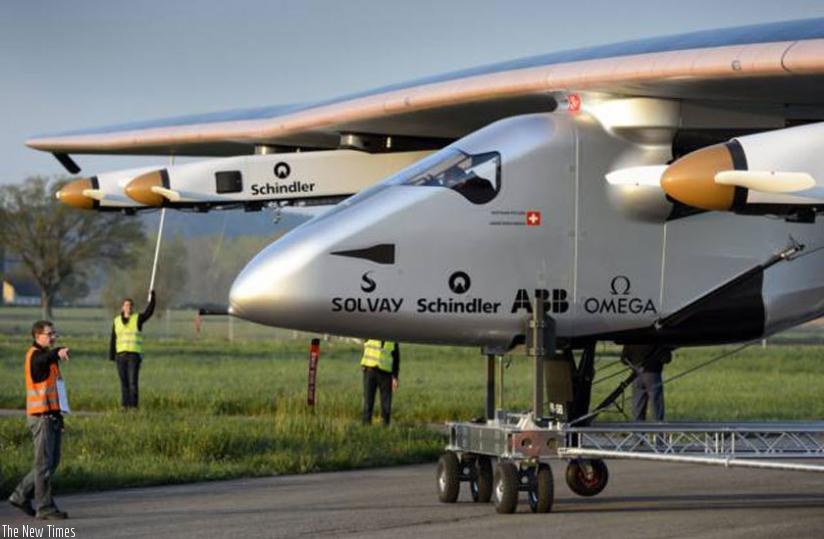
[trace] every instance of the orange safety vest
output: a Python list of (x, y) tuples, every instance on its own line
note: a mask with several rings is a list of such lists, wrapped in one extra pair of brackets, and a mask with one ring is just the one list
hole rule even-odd
[(27, 352), (25, 363), (25, 370), (27, 414), (29, 415), (40, 414), (52, 411), (60, 411), (58, 395), (57, 382), (60, 377), (60, 372), (57, 363), (50, 364), (49, 376), (44, 381), (35, 383), (31, 374), (31, 359), (37, 348), (33, 346)]

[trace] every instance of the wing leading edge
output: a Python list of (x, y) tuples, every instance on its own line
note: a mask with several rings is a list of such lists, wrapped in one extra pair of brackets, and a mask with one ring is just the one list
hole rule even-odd
[(555, 103), (550, 94), (559, 91), (588, 91), (678, 99), (728, 101), (821, 107), (820, 87), (824, 81), (824, 19), (811, 19), (650, 39), (551, 54), (439, 76), (318, 103), (252, 109), (129, 124), (32, 138), (26, 142), (31, 148), (61, 154), (74, 153), (225, 156), (253, 153), (256, 146), (325, 149), (340, 147), (342, 133), (364, 133), (411, 137), (458, 138), (498, 119), (512, 115), (551, 110)]

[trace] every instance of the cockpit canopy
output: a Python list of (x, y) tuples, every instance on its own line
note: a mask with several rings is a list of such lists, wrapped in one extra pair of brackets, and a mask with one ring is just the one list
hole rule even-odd
[(500, 155), (497, 151), (470, 155), (454, 148), (449, 148), (427, 158), (401, 172), (388, 183), (395, 185), (426, 186), (446, 187), (454, 190), (475, 204), (483, 204), (492, 200), (500, 190)]

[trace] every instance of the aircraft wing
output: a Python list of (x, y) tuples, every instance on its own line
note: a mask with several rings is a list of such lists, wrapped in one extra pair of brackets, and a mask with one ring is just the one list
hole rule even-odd
[(557, 105), (552, 92), (594, 92), (684, 100), (734, 103), (741, 110), (772, 106), (790, 108), (789, 117), (822, 119), (821, 89), (824, 85), (824, 18), (819, 18), (655, 38), (550, 54), (471, 69), (320, 102), (190, 116), (33, 137), (26, 145), (61, 156), (72, 153), (219, 156), (250, 154), (259, 146), (311, 149), (339, 149), (346, 134), (370, 134), (395, 137), (413, 149), (439, 147), (431, 141), (457, 139), (493, 121), (513, 115), (551, 110)]

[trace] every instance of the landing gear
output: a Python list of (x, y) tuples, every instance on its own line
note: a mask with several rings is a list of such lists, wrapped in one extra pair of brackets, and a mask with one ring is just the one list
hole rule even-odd
[(588, 497), (594, 496), (603, 491), (607, 484), (609, 476), (607, 467), (603, 460), (597, 459), (574, 459), (569, 462), (566, 471), (566, 480), (567, 484), (572, 491), (581, 496)]

